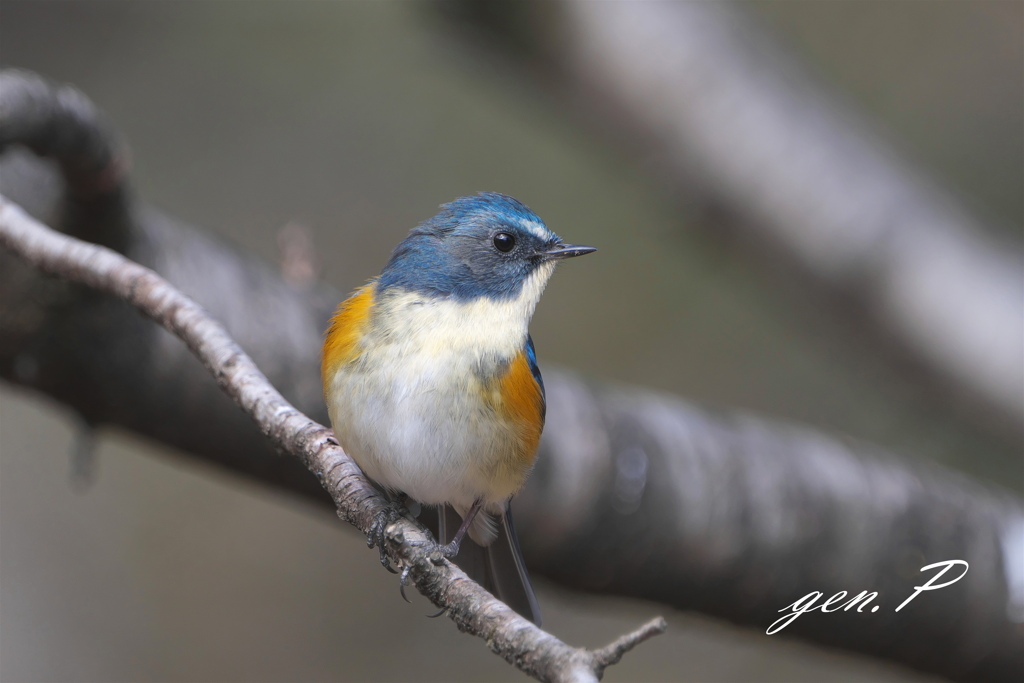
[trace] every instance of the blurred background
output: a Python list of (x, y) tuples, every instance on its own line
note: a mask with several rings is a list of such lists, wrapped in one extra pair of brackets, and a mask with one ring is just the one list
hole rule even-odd
[[(538, 309), (532, 328), (542, 366), (560, 364), (594, 377), (660, 389), (708, 404), (790, 420), (963, 470), (978, 479), (1024, 492), (1020, 429), (937, 380), (840, 298), (816, 290), (787, 259), (681, 196), (607, 116), (597, 126), (567, 97), (543, 61), (510, 50), (458, 5), (421, 2), (4, 2), (0, 6), (0, 62), (77, 86), (104, 110), (131, 144), (135, 188), (154, 205), (278, 263), (281, 228), (298, 223), (311, 233), (324, 279), (347, 291), (377, 273), (405, 232), (447, 200), (481, 190), (498, 190), (524, 200), (565, 240), (599, 246), (600, 254), (559, 270)], [(60, 406), (5, 384), (0, 387), (0, 677), (3, 681), (512, 680), (522, 676), (445, 620), (427, 620), (428, 603), (406, 604), (361, 537), (318, 508), (170, 458), (159, 446), (116, 431), (101, 432), (96, 479), (87, 486), (71, 481), (69, 459), (77, 424)], [(1012, 2), (871, 3), (743, 2), (744, 19), (779, 43), (827, 93), (859, 112), (895, 155), (922, 169), (974, 215), (992, 240), (1020, 254), (1024, 225), (1024, 4)], [(923, 680), (917, 673), (692, 616), (669, 612), (670, 631), (608, 671), (607, 680)], [(659, 605), (576, 595), (538, 582), (547, 629), (573, 645), (597, 646), (667, 608)]]

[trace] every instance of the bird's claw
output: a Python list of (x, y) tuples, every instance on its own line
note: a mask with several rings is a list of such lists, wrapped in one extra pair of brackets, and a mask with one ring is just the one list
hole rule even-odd
[(411, 602), (408, 598), (405, 593), (405, 586), (408, 585), (411, 568), (407, 566), (403, 568), (400, 577), (400, 593), (402, 597), (406, 602), (411, 604)]
[[(401, 596), (406, 602), (411, 604), (411, 602), (408, 598), (405, 592), (405, 588), (409, 583), (411, 567), (404, 567), (400, 575), (400, 592)], [(449, 608), (444, 608), (433, 614), (425, 615), (429, 618), (438, 618), (447, 612)]]

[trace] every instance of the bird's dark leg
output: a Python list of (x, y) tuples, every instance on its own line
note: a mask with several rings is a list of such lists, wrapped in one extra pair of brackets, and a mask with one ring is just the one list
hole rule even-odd
[(475, 518), (482, 508), (483, 502), (482, 498), (478, 498), (473, 504), (450, 542), (448, 544), (438, 547), (445, 557), (451, 559), (457, 555), (462, 541)]

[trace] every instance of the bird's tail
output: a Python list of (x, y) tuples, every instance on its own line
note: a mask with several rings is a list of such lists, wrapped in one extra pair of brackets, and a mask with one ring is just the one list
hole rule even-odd
[[(541, 622), (540, 610), (522, 557), (512, 518), (510, 507), (506, 504), (497, 531), (497, 538), (484, 548), (468, 536), (464, 538), (458, 554), (453, 560), (469, 577), (476, 581), (518, 613), (539, 626)], [(443, 505), (436, 509), (438, 520), (436, 536), (441, 545), (449, 542), (461, 523), (461, 517), (451, 506)]]

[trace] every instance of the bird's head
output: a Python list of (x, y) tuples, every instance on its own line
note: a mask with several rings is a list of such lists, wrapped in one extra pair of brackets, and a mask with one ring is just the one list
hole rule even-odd
[(414, 228), (408, 237), (397, 246), (378, 283), (381, 292), (393, 287), (439, 297), (468, 300), (484, 297), (495, 300), (517, 299), (526, 294), (524, 287), (540, 293), (558, 262), (563, 259), (596, 251), (593, 247), (564, 244), (532, 210), (514, 198), (494, 192), (483, 192), (474, 196), (462, 197), (443, 205), (438, 214)]

